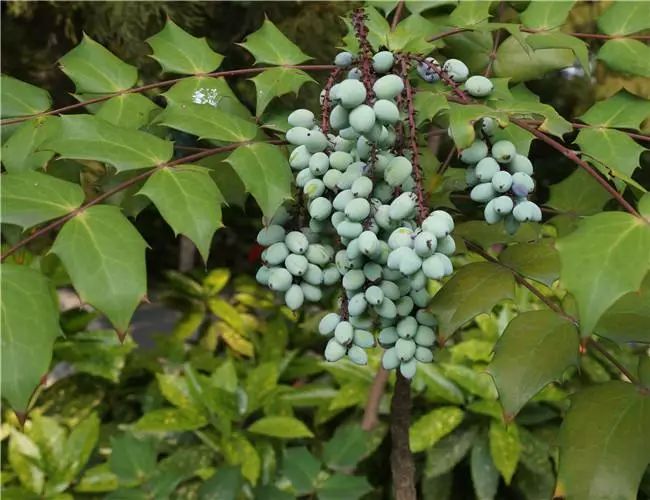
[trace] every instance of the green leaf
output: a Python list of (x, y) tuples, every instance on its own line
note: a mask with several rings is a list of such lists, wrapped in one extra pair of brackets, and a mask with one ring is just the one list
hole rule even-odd
[[(544, 49), (536, 50), (531, 53), (525, 49), (515, 37), (510, 36), (497, 49), (496, 58), (494, 62), (494, 72), (496, 76), (505, 77), (510, 77), (512, 82), (517, 82), (537, 79), (549, 72), (573, 65), (574, 58), (573, 51), (566, 49)], [(524, 38), (529, 37), (528, 33), (521, 33)]]
[(361, 429), (360, 425), (355, 423), (341, 426), (337, 428), (332, 439), (325, 443), (323, 450), (323, 459), (326, 465), (334, 470), (341, 470), (352, 469), (362, 460), (375, 450), (384, 438), (386, 432), (386, 428), (382, 426), (377, 427), (372, 431), (365, 431)]
[(255, 32), (247, 36), (245, 42), (239, 44), (247, 50), (254, 56), (256, 64), (262, 63), (266, 63), (274, 65), (296, 65), (302, 63), (312, 58), (305, 54), (290, 40), (269, 20), (265, 19), (261, 28)]
[(494, 347), (495, 355), (488, 369), (495, 382), (506, 420), (511, 420), (532, 397), (548, 384), (560, 379), (567, 368), (578, 365), (579, 336), (574, 325), (554, 312), (545, 310), (520, 313), (510, 322)]
[(146, 195), (156, 206), (165, 220), (172, 228), (176, 235), (183, 234), (195, 243), (204, 261), (207, 262), (211, 241), (216, 230), (222, 226), (221, 217), (221, 205), (224, 199), (206, 170), (190, 165), (160, 169), (149, 178), (138, 194)]
[(111, 164), (119, 171), (123, 171), (143, 168), (166, 163), (173, 155), (173, 144), (147, 133), (135, 130), (130, 130), (116, 126), (101, 119), (88, 115), (67, 115), (59, 118), (60, 124), (58, 134), (41, 144), (41, 149), (53, 150), (63, 158), (87, 160), (94, 160)]
[(255, 198), (265, 217), (270, 218), (284, 201), (291, 198), (291, 190), (292, 174), (287, 160), (279, 147), (262, 143), (256, 143), (239, 147), (225, 160), (230, 164), (246, 186), (246, 190)]
[(486, 67), (492, 50), (493, 40), (490, 32), (486, 31), (471, 31), (457, 34), (444, 39), (447, 51), (455, 57), (461, 59), (468, 67), (471, 73), (476, 74), (481, 73)]
[(460, 364), (442, 363), (441, 366), (445, 375), (457, 384), (469, 392), (486, 400), (497, 400), (497, 395), (496, 388), (492, 379), (485, 371), (478, 371), (472, 368)]
[(618, 381), (614, 381), (584, 389), (573, 396), (571, 407), (564, 420), (560, 434), (560, 461), (559, 476), (568, 497), (577, 500), (607, 500), (615, 498), (636, 498), (638, 486), (650, 459), (650, 397), (631, 384)]
[(410, 450), (415, 453), (425, 450), (435, 445), (438, 441), (451, 432), (462, 422), (464, 415), (463, 410), (457, 407), (440, 407), (424, 415), (412, 424), (409, 430)]
[(237, 117), (208, 104), (184, 103), (180, 104), (171, 104), (161, 113), (156, 118), (155, 123), (195, 135), (202, 139), (204, 138), (230, 142), (244, 142), (253, 139), (257, 134), (257, 127), (254, 122)]
[(327, 478), (317, 489), (318, 500), (356, 500), (361, 498), (372, 490), (371, 486), (368, 482), (365, 477), (351, 476), (335, 473)]
[(241, 434), (237, 433), (233, 433), (230, 437), (224, 438), (221, 444), (221, 449), (226, 460), (229, 465), (240, 465), (242, 475), (255, 486), (260, 476), (261, 466), (261, 459), (255, 447)]
[(508, 123), (508, 119), (505, 113), (492, 109), (484, 105), (465, 105), (449, 102), (449, 124), (452, 137), (457, 147), (462, 150), (470, 146), (476, 137), (474, 125), (479, 119), (486, 117), (492, 117), (504, 126)]
[(520, 15), (521, 22), (528, 28), (540, 30), (547, 30), (561, 26), (563, 24), (576, 1), (570, 0), (568, 1), (534, 1), (529, 3), (527, 8)]
[(50, 117), (46, 117), (41, 119), (36, 119), (30, 120), (18, 126), (14, 133), (6, 140), (2, 146), (2, 162), (8, 172), (20, 172), (26, 170), (32, 170), (43, 168), (53, 156), (53, 153), (48, 151), (36, 151), (43, 142), (54, 135), (58, 129), (58, 119)]
[(444, 95), (428, 91), (419, 91), (414, 98), (414, 106), (417, 110), (416, 119), (416, 124), (419, 125), (427, 120), (431, 120), (442, 111), (449, 109), (449, 105)]
[(138, 77), (136, 68), (122, 61), (101, 45), (84, 33), (82, 42), (59, 60), (61, 70), (75, 83), (76, 93), (110, 93), (117, 92), (131, 88), (136, 82)]
[(153, 50), (152, 58), (159, 62), (165, 72), (185, 74), (199, 74), (214, 71), (222, 62), (223, 56), (213, 51), (208, 44), (205, 38), (194, 37), (182, 29), (168, 18), (164, 27), (160, 32), (146, 40)]
[(486, 435), (481, 435), (477, 440), (472, 448), (470, 460), (471, 474), (474, 491), (478, 500), (493, 500), (496, 495), (499, 483), (499, 472), (495, 466), (490, 451), (490, 444)]
[(98, 205), (89, 208), (66, 223), (59, 233), (51, 249), (62, 261), (81, 300), (92, 305), (104, 313), (119, 332), (125, 332), (135, 309), (146, 293), (145, 247), (146, 243), (138, 232), (122, 214), (118, 207), (104, 205)]
[(56, 358), (67, 363), (78, 373), (85, 373), (104, 378), (114, 383), (118, 383), (123, 367), (124, 368), (126, 356), (136, 347), (135, 343), (128, 340), (122, 343), (111, 330), (93, 330), (86, 332), (82, 332), (73, 336), (69, 336), (66, 340), (58, 341), (55, 345), (55, 352)]
[(490, 16), (489, 12), (492, 1), (483, 1), (481, 2), (459, 2), (457, 7), (453, 10), (449, 16), (449, 23), (453, 26), (458, 26), (462, 27), (475, 25), (487, 21)]
[(582, 128), (574, 142), (579, 145), (583, 153), (603, 164), (616, 176), (618, 171), (629, 178), (639, 166), (641, 153), (646, 149), (637, 143), (625, 133), (617, 130), (597, 128)]
[(458, 328), (478, 315), (482, 313), (491, 311), (494, 306), (503, 299), (514, 299), (514, 279), (511, 272), (498, 265), (485, 262), (479, 262), (466, 265), (457, 271), (453, 277), (434, 295), (429, 307), (430, 312), (436, 315), (439, 322), (439, 336), (443, 339), (449, 338)]
[(38, 224), (67, 214), (80, 206), (83, 202), (85, 196), (83, 190), (79, 185), (64, 181), (52, 176), (29, 170), (22, 172), (2, 175), (1, 190), (1, 205), (0, 222), (14, 224), (26, 229)]
[(650, 47), (639, 40), (629, 39), (613, 39), (606, 42), (600, 49), (598, 53), (597, 58), (601, 60), (611, 69), (622, 73), (646, 77), (650, 77)]
[[(39, 494), (42, 492), (45, 481), (45, 475), (40, 466), (41, 456), (39, 449), (33, 441), (24, 434), (11, 428), (8, 449), (8, 462), (11, 468), (18, 478), (22, 486), (33, 493)], [(3, 389), (3, 396), (7, 396), (6, 395)], [(3, 350), (5, 356), (7, 352)]]
[(640, 290), (627, 293), (617, 300), (600, 318), (595, 328), (595, 333), (620, 343), (635, 342), (650, 344), (650, 307), (650, 275), (647, 275), (643, 281)]
[(118, 482), (117, 477), (110, 469), (108, 463), (102, 463), (86, 470), (84, 474), (79, 480), (74, 489), (75, 492), (84, 493), (96, 493), (109, 492), (118, 488)]
[(256, 109), (256, 116), (260, 117), (273, 98), (281, 96), (292, 92), (297, 96), (299, 91), (303, 84), (311, 82), (316, 83), (316, 81), (303, 71), (296, 69), (280, 67), (275, 67), (264, 71), (250, 80), (255, 83), (257, 100)]
[(503, 264), (528, 278), (530, 278), (545, 284), (550, 287), (559, 277), (560, 269), (560, 262), (558, 253), (552, 244), (547, 241), (541, 241), (532, 243), (521, 243), (507, 247), (506, 249), (499, 254), (499, 259)]
[(570, 212), (580, 215), (591, 215), (600, 212), (603, 206), (612, 197), (609, 193), (583, 169), (577, 168), (573, 173), (559, 183), (555, 184), (550, 187), (550, 197), (546, 205), (562, 212)]
[(206, 417), (192, 410), (187, 409), (167, 408), (162, 408), (145, 413), (133, 426), (134, 430), (144, 432), (160, 432), (164, 433), (171, 432), (181, 432), (199, 429), (207, 425), (208, 421)]
[(624, 91), (621, 91), (613, 96), (601, 101), (596, 102), (592, 107), (579, 117), (585, 123), (596, 126), (616, 128), (627, 128), (639, 130), (641, 123), (650, 116), (650, 101), (635, 96)]
[(556, 246), (560, 254), (561, 266), (560, 281), (576, 299), (580, 318), (580, 329), (583, 336), (590, 335), (602, 314), (618, 299), (629, 291), (638, 290), (644, 277), (650, 266), (650, 226), (645, 222), (631, 215), (620, 212), (606, 212), (583, 219), (579, 224), (577, 230), (558, 240)]
[(208, 104), (218, 108), (220, 110), (244, 119), (250, 118), (251, 114), (247, 107), (242, 104), (226, 82), (225, 78), (217, 78), (201, 76), (185, 78), (171, 87), (168, 91), (163, 94), (168, 103), (175, 104), (195, 103), (196, 104)]
[(388, 46), (391, 50), (396, 51), (423, 53), (429, 53), (435, 47), (441, 44), (441, 42), (427, 42), (427, 40), (436, 29), (436, 25), (429, 20), (417, 14), (413, 14), (400, 21), (395, 30), (390, 31), (388, 35)]
[(240, 471), (238, 467), (229, 466), (223, 467), (223, 466), (216, 470), (214, 475), (207, 479), (199, 488), (198, 495), (198, 500), (229, 500), (237, 498), (243, 483), (243, 479)]
[(489, 435), (490, 451), (495, 466), (502, 476), (506, 484), (510, 484), (513, 475), (517, 467), (522, 448), (519, 437), (518, 429), (515, 424), (510, 424), (506, 426), (500, 422), (493, 420), (490, 423)]
[(606, 34), (623, 36), (645, 30), (650, 29), (650, 14), (645, 1), (620, 1), (612, 3), (598, 19), (598, 26), (599, 30)]
[(249, 432), (283, 439), (304, 438), (309, 438), (314, 436), (307, 426), (299, 420), (292, 417), (282, 416), (269, 416), (256, 420), (248, 429)]
[(153, 111), (159, 110), (158, 106), (145, 96), (135, 93), (121, 94), (110, 99), (101, 105), (97, 111), (95, 116), (115, 125), (121, 127), (128, 129), (139, 129), (150, 123)]
[(40, 88), (7, 75), (0, 75), (0, 114), (1, 118), (8, 118), (24, 116), (45, 112), (51, 107), (52, 101), (51, 97), (48, 92)]
[(316, 486), (317, 478), (321, 468), (321, 463), (308, 451), (306, 447), (295, 447), (286, 449), (282, 465), (282, 473), (290, 482), (296, 495), (307, 495), (313, 492)]
[(455, 384), (445, 377), (439, 367), (434, 364), (423, 364), (417, 368), (416, 381), (422, 381), (425, 388), (427, 397), (435, 400), (439, 398), (446, 402), (454, 404), (461, 405), (466, 401), (462, 390), (458, 388)]
[(476, 427), (472, 427), (463, 429), (459, 428), (439, 441), (435, 446), (427, 451), (426, 460), (426, 464), (423, 470), (424, 477), (436, 477), (451, 471), (466, 456), (476, 439)]
[(108, 459), (108, 464), (111, 470), (117, 477), (121, 485), (126, 486), (134, 486), (143, 483), (153, 472), (156, 467), (156, 450), (154, 441), (151, 439), (145, 439), (139, 438), (130, 433), (126, 433), (118, 436), (111, 437), (111, 453)]
[(544, 49), (571, 49), (588, 77), (590, 74), (590, 66), (588, 45), (580, 39), (560, 32), (553, 32), (555, 33), (533, 34), (526, 38), (526, 42), (535, 50)]
[(530, 149), (530, 145), (535, 137), (533, 134), (522, 128), (516, 125), (511, 123), (504, 128), (500, 128), (496, 130), (491, 139), (495, 142), (501, 140), (508, 140), (514, 144), (517, 152), (528, 157)]
[(58, 310), (53, 300), (49, 284), (45, 277), (38, 272), (27, 267), (7, 263), (0, 266), (2, 273), (1, 287), (2, 291), (1, 339), (3, 358), (1, 383), (2, 395), (16, 411), (26, 411), (31, 395), (40, 382), (41, 377), (48, 371), (52, 354), (52, 347), (54, 340), (60, 333), (58, 321)]
[(88, 461), (98, 441), (100, 428), (100, 421), (96, 413), (92, 413), (73, 428), (65, 444), (62, 457), (59, 458), (59, 465), (63, 478), (64, 484), (70, 484), (83, 469)]
[(570, 122), (563, 118), (552, 106), (542, 103), (518, 100), (516, 94), (512, 100), (496, 102), (496, 107), (500, 110), (507, 112), (518, 117), (534, 117), (540, 116), (545, 119), (539, 127), (540, 130), (547, 132), (560, 137), (567, 133), (572, 132), (573, 128)]

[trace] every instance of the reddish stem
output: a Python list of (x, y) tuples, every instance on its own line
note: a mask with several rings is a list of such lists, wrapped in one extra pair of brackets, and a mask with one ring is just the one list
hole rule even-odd
[[(166, 167), (172, 167), (191, 162), (216, 154), (233, 150), (250, 142), (238, 143), (216, 148), (209, 149), (168, 162), (161, 164), (127, 180), (105, 192), (62, 217), (35, 231), (30, 235), (9, 248), (5, 253), (0, 256), (0, 262), (5, 260), (8, 257), (29, 243), (55, 229), (61, 226), (87, 209), (95, 205), (121, 191), (147, 178), (159, 170)], [(287, 144), (283, 141), (279, 141), (275, 140), (266, 142), (272, 144)]]
[[(626, 134), (632, 138), (646, 142), (650, 142), (650, 135), (646, 135), (637, 133), (629, 132), (625, 130), (615, 129)], [(596, 126), (574, 122), (569, 122), (573, 128), (579, 129), (584, 128), (598, 128), (597, 124)], [(541, 120), (523, 119), (520, 121), (527, 123), (535, 125), (540, 125), (544, 122)]]
[(370, 431), (378, 425), (379, 420), (378, 416), (381, 399), (385, 391), (385, 387), (389, 377), (389, 372), (381, 366), (380, 367), (376, 374), (369, 392), (368, 400), (365, 407), (361, 425), (361, 428), (366, 431)]
[[(129, 89), (95, 98), (85, 101), (44, 112), (10, 119), (0, 120), (0, 125), (7, 125), (21, 122), (38, 117), (53, 115), (58, 114), (89, 105), (108, 100), (119, 95), (138, 93), (156, 88), (165, 87), (193, 77), (228, 77), (259, 73), (272, 68), (268, 67), (262, 67), (258, 68), (248, 68), (214, 72), (183, 77), (157, 82)], [(330, 70), (336, 67), (333, 65), (287, 65), (281, 67), (315, 71)]]
[(324, 88), (323, 103), (321, 107), (321, 128), (323, 133), (326, 134), (329, 132), (329, 121), (331, 109), (331, 102), (329, 97), (331, 89), (335, 82), (342, 69), (337, 67), (330, 74)]
[(353, 25), (355, 30), (356, 36), (359, 42), (360, 52), (359, 56), (361, 64), (362, 80), (366, 88), (367, 95), (366, 99), (366, 103), (370, 104), (374, 98), (373, 83), (374, 71), (371, 63), (372, 57), (372, 48), (367, 38), (368, 34), (368, 29), (365, 24), (366, 16), (363, 9), (356, 9), (352, 16)]
[(394, 14), (391, 25), (391, 31), (395, 31), (396, 28), (399, 23), (400, 20), (403, 12), (404, 4), (404, 0), (400, 0), (397, 5), (395, 9), (395, 13)]
[(467, 95), (462, 91), (461, 91), (459, 87), (440, 66), (432, 63), (428, 61), (423, 57), (418, 55), (410, 55), (411, 59), (426, 65), (429, 69), (433, 70), (440, 78), (442, 80), (451, 88), (453, 93), (457, 95), (460, 101), (465, 104), (469, 104), (471, 102)]
[(450, 151), (444, 161), (440, 166), (437, 173), (441, 176), (446, 171), (450, 164), (454, 156), (457, 152), (458, 151), (456, 147), (452, 147)]
[[(583, 39), (600, 39), (604, 40), (619, 39), (632, 39), (644, 41), (650, 40), (650, 35), (633, 35), (623, 36), (600, 34), (573, 32), (568, 32), (564, 34)], [(468, 28), (456, 28), (431, 36), (426, 40), (430, 42), (434, 41), (465, 32), (474, 31)], [(533, 34), (542, 33), (552, 33), (555, 31), (543, 30), (539, 30), (527, 28), (520, 26), (520, 31)]]

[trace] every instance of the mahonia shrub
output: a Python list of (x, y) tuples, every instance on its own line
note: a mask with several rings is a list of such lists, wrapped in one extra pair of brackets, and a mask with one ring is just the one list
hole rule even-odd
[[(649, 9), (641, 2), (615, 2), (598, 8), (597, 33), (579, 33), (584, 4), (571, 2), (460, 2), (456, 5), (437, 2), (374, 2), (351, 13), (336, 59), (316, 64), (268, 19), (239, 45), (255, 60), (255, 67), (219, 71), (224, 57), (171, 21), (146, 41), (168, 80), (143, 84), (137, 70), (88, 37), (58, 61), (74, 85), (77, 104), (55, 109), (48, 91), (3, 74), (2, 81), (2, 396), (28, 430), (11, 430), (9, 453), (22, 489), (34, 495), (55, 495), (73, 485), (96, 444), (100, 423), (95, 413), (64, 427), (36, 412), (43, 375), (51, 369), (53, 355), (93, 374), (80, 360), (52, 292), (68, 285), (116, 330), (93, 332), (89, 342), (117, 334), (115, 349), (125, 349), (133, 312), (147, 296), (146, 241), (131, 220), (150, 205), (174, 232), (191, 240), (206, 263), (215, 231), (222, 227), (222, 207), (253, 197), (263, 217), (257, 240), (261, 254), (256, 279), (279, 297), (246, 282), (231, 302), (219, 296), (229, 277), (227, 271), (209, 273), (201, 283), (175, 274), (191, 305), (175, 337), (182, 345), (201, 324), (210, 323), (200, 347), (210, 353), (220, 338), (237, 357), (254, 357), (258, 315), (266, 317), (270, 329), (285, 329), (303, 315), (302, 334), (329, 337), (323, 347), (326, 366), (335, 373), (377, 373), (376, 382), (395, 369), (392, 440), (394, 450), (428, 451), (420, 488), (427, 497), (444, 498), (437, 488), (450, 490), (450, 470), (468, 455), (476, 497), (495, 499), (501, 478), (506, 486), (515, 480), (526, 498), (548, 498), (554, 493), (573, 499), (635, 498), (650, 461), (650, 196), (642, 156), (648, 143)], [(225, 387), (213, 363), (183, 364), (183, 377), (155, 373), (162, 394), (174, 407), (147, 413), (131, 427), (137, 433), (194, 431), (206, 448), (221, 449), (230, 468), (211, 470), (209, 455), (200, 471), (182, 475), (206, 480), (201, 495), (232, 481), (250, 498), (259, 478), (260, 459), (238, 463), (231, 449), (256, 450), (243, 433), (231, 436), (232, 426), (275, 439), (311, 439), (315, 434), (281, 402), (261, 399), (252, 381), (237, 393), (237, 372)], [(265, 477), (264, 495), (312, 495), (331, 499), (342, 489), (355, 499), (371, 490), (362, 478), (341, 474), (377, 449), (383, 434), (347, 465), (332, 458), (333, 450), (366, 431), (356, 427), (336, 434), (320, 460), (304, 447), (288, 449), (285, 464), (308, 464), (310, 479)], [(135, 484), (153, 496), (157, 452), (149, 441), (126, 433), (115, 440), (111, 462), (93, 473), (112, 473), (115, 499)], [(539, 81), (552, 88), (578, 79), (594, 79), (598, 99), (571, 120), (542, 98)], [(410, 453), (402, 465), (397, 453), (392, 462), (396, 498), (416, 498), (415, 471)], [(61, 436), (61, 447), (85, 446), (66, 469), (39, 450), (48, 431)], [(411, 390), (434, 391), (433, 408), (408, 427)], [(554, 392), (580, 369), (594, 374), (594, 362), (607, 374), (592, 384), (571, 384), (570, 401)], [(147, 475), (130, 479), (117, 462), (136, 448), (147, 457)], [(277, 106), (305, 85), (321, 85), (320, 100), (297, 107)], [(228, 79), (249, 75), (255, 88), (254, 111), (241, 101)], [(549, 446), (524, 427), (535, 421), (563, 420)], [(522, 411), (541, 401), (553, 406), (550, 417)], [(255, 377), (279, 380), (279, 369), (259, 365)], [(472, 326), (492, 332), (491, 343), (480, 339)], [(213, 434), (229, 436), (228, 445), (214, 443)], [(120, 372), (100, 373), (93, 373), (118, 382)]]

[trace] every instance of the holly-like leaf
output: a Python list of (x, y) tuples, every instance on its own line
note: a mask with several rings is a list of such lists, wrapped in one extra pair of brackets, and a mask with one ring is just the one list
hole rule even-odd
[(162, 31), (146, 40), (153, 50), (152, 58), (159, 62), (165, 72), (185, 74), (200, 74), (214, 71), (222, 62), (223, 56), (212, 50), (205, 39), (192, 36), (181, 28), (168, 18)]
[(217, 78), (201, 76), (185, 78), (171, 87), (168, 91), (163, 94), (168, 103), (173, 104), (182, 104), (186, 103), (203, 104), (209, 105), (215, 107), (224, 112), (246, 119), (250, 118), (251, 114), (247, 107), (240, 102), (224, 78)]
[(597, 128), (585, 128), (581, 129), (575, 141), (580, 147), (583, 153), (587, 155), (589, 160), (592, 158), (600, 162), (616, 177), (619, 172), (630, 178), (634, 172), (640, 165), (640, 157), (645, 148), (641, 146), (632, 139), (626, 133), (616, 130)]
[(1, 206), (0, 221), (4, 223), (15, 224), (25, 229), (41, 223), (67, 214), (80, 206), (84, 200), (85, 195), (81, 186), (35, 171), (27, 170), (23, 172), (2, 175), (0, 184), (1, 196)]
[[(502, 77), (510, 77), (512, 82), (517, 82), (537, 79), (549, 72), (573, 65), (574, 58), (573, 51), (566, 49), (542, 49), (531, 52), (526, 50), (516, 38), (511, 36), (506, 39), (497, 49), (496, 58), (494, 62), (494, 75)], [(525, 39), (530, 34), (522, 33)]]
[(647, 4), (643, 1), (618, 1), (611, 4), (598, 19), (598, 27), (604, 34), (619, 36), (623, 36), (645, 30), (650, 29), (650, 13), (647, 8)]
[(590, 74), (589, 53), (587, 44), (580, 39), (560, 32), (553, 32), (555, 33), (533, 34), (526, 38), (526, 42), (535, 50), (544, 49), (571, 49), (588, 77)]
[(603, 313), (619, 298), (630, 291), (638, 290), (646, 273), (650, 268), (650, 226), (643, 220), (623, 212), (605, 212), (584, 219), (578, 224), (578, 229), (567, 236), (557, 240), (556, 247), (560, 253), (561, 267), (560, 281), (576, 299), (580, 318), (580, 329), (583, 336), (590, 335)]
[(467, 265), (458, 270), (455, 274), (434, 296), (429, 307), (430, 312), (437, 316), (439, 323), (439, 336), (443, 339), (447, 339), (461, 326), (481, 313), (488, 312), (502, 299), (514, 299), (514, 279), (511, 272), (498, 265), (485, 262), (480, 262)]
[(84, 33), (83, 41), (59, 60), (61, 70), (75, 83), (76, 93), (112, 93), (131, 88), (137, 82), (137, 68), (122, 61), (101, 45)]
[(612, 196), (586, 172), (582, 169), (578, 168), (566, 178), (558, 183), (550, 186), (550, 197), (546, 205), (562, 212), (570, 212), (580, 215), (591, 215), (600, 212), (603, 206)]
[(291, 190), (292, 174), (287, 160), (279, 147), (262, 143), (241, 146), (230, 155), (226, 161), (231, 165), (246, 187), (247, 191), (255, 198), (265, 217), (270, 218), (284, 201), (291, 198)]
[(146, 294), (145, 241), (117, 207), (105, 205), (97, 205), (89, 208), (66, 223), (59, 233), (51, 249), (62, 261), (82, 301), (89, 303), (105, 314), (117, 330), (122, 333), (126, 331), (131, 317), (137, 306)]
[(58, 127), (58, 119), (51, 117), (30, 120), (20, 125), (8, 139), (2, 144), (2, 162), (8, 172), (21, 172), (19, 171), (38, 169), (44, 167), (54, 154), (49, 151), (36, 151), (41, 144), (46, 140), (56, 134)]
[(650, 77), (650, 47), (642, 42), (638, 40), (626, 38), (609, 40), (602, 46), (598, 53), (597, 58), (603, 61), (612, 70), (627, 74), (645, 77)]
[(3, 359), (1, 384), (2, 395), (16, 411), (26, 411), (31, 395), (49, 368), (54, 340), (60, 333), (57, 308), (52, 297), (50, 286), (46, 278), (38, 272), (25, 266), (6, 263), (0, 266), (2, 274), (1, 286), (2, 290), (1, 306), (1, 339)]
[(572, 124), (562, 117), (552, 106), (538, 102), (524, 101), (518, 100), (516, 94), (512, 100), (497, 102), (495, 106), (499, 109), (517, 117), (536, 117), (540, 116), (545, 118), (539, 128), (541, 130), (560, 137), (573, 130)]
[(462, 422), (464, 415), (463, 410), (457, 407), (442, 407), (434, 410), (424, 415), (412, 424), (409, 430), (410, 450), (415, 453), (425, 450), (435, 445), (438, 441), (451, 432)]
[(596, 102), (589, 110), (579, 117), (584, 122), (591, 125), (603, 127), (618, 128), (628, 128), (638, 130), (642, 122), (650, 116), (650, 101), (635, 96), (625, 91), (621, 91), (605, 100)]
[(550, 287), (554, 281), (558, 279), (560, 268), (559, 256), (556, 250), (552, 245), (545, 241), (531, 243), (521, 243), (507, 247), (499, 256), (499, 260), (505, 265), (526, 277), (530, 278), (545, 284)]
[(527, 7), (520, 15), (521, 22), (528, 28), (540, 30), (547, 30), (558, 27), (563, 24), (575, 2), (574, 0), (566, 1), (542, 2), (530, 2)]
[(208, 104), (183, 103), (181, 104), (171, 104), (161, 113), (157, 116), (156, 123), (204, 138), (230, 142), (244, 142), (249, 141), (257, 135), (257, 127), (254, 122), (237, 117)]
[(417, 110), (416, 119), (416, 124), (419, 125), (427, 120), (431, 120), (442, 111), (449, 109), (449, 105), (447, 100), (444, 95), (428, 91), (419, 91), (414, 98), (414, 106)]
[(420, 53), (429, 53), (434, 48), (441, 45), (442, 41), (434, 42), (428, 42), (427, 40), (436, 29), (436, 25), (432, 22), (424, 17), (417, 14), (413, 14), (405, 18), (397, 25), (396, 29), (389, 32), (388, 37), (388, 45), (391, 50), (398, 51)]
[(207, 171), (200, 167), (187, 165), (171, 168), (164, 168), (159, 170), (150, 177), (138, 193), (148, 197), (156, 206), (165, 220), (172, 228), (176, 235), (183, 234), (195, 243), (204, 261), (207, 262), (211, 241), (216, 230), (222, 226), (221, 217), (221, 205), (224, 199)]
[(173, 144), (148, 133), (121, 128), (99, 118), (88, 115), (69, 115), (60, 117), (60, 125), (57, 134), (42, 144), (41, 149), (54, 151), (64, 158), (87, 160), (94, 160), (107, 163), (115, 167), (119, 171), (138, 169), (165, 163), (170, 159), (173, 153)]
[(474, 31), (464, 32), (444, 39), (447, 50), (465, 63), (473, 74), (479, 74), (485, 69), (490, 58), (490, 54), (492, 50), (493, 41), (491, 33), (485, 29), (480, 31)]
[(507, 426), (496, 420), (492, 420), (490, 424), (489, 434), (490, 452), (495, 466), (501, 474), (506, 484), (510, 484), (511, 481), (518, 464), (521, 452), (521, 444), (517, 427), (514, 423)]
[(265, 19), (261, 28), (248, 36), (244, 42), (239, 44), (247, 50), (254, 56), (256, 64), (263, 63), (275, 65), (296, 65), (302, 63), (312, 58), (305, 54), (290, 40), (269, 20)]
[(260, 117), (273, 98), (281, 96), (292, 92), (297, 96), (299, 91), (303, 84), (311, 82), (316, 83), (310, 76), (303, 71), (291, 68), (278, 67), (269, 69), (250, 79), (255, 83), (257, 100), (256, 109), (256, 115)]
[(25, 116), (40, 113), (48, 110), (53, 102), (48, 92), (38, 87), (6, 75), (0, 75), (0, 118), (7, 118)]
[(499, 394), (499, 398), (507, 420), (511, 420), (532, 397), (550, 382), (560, 379), (567, 367), (578, 365), (579, 337), (575, 325), (551, 311), (542, 310), (520, 313), (509, 324), (495, 346), (495, 355), (488, 369), (494, 380)]
[(130, 129), (139, 129), (150, 123), (152, 112), (160, 109), (151, 100), (141, 94), (133, 93), (121, 94), (114, 97), (102, 104), (96, 112), (96, 116), (119, 127)]
[(285, 439), (304, 438), (310, 438), (314, 436), (313, 434), (305, 424), (296, 418), (284, 416), (268, 416), (255, 421), (248, 429), (248, 431), (257, 434)]
[(614, 498), (636, 498), (638, 486), (650, 460), (650, 397), (631, 384), (618, 381), (613, 381), (584, 389), (573, 396), (571, 406), (563, 422), (560, 434), (559, 478), (567, 497), (579, 500), (608, 500)]
[(311, 494), (314, 490), (316, 485), (317, 477), (321, 468), (321, 463), (304, 447), (295, 447), (293, 448), (288, 448), (285, 452), (282, 465), (282, 473), (290, 482), (296, 494), (301, 496)]
[(650, 275), (647, 275), (641, 285), (640, 290), (627, 293), (615, 302), (602, 316), (595, 327), (595, 331), (598, 335), (603, 336), (620, 343), (635, 342), (650, 344), (650, 306)]
[(482, 2), (459, 2), (458, 6), (453, 10), (449, 16), (449, 21), (452, 26), (472, 26), (487, 21), (490, 16), (489, 10), (492, 2), (490, 1), (484, 1)]
[(465, 105), (449, 102), (449, 124), (452, 137), (457, 147), (462, 150), (470, 146), (476, 137), (474, 125), (479, 119), (486, 117), (494, 118), (501, 126), (505, 126), (508, 122), (507, 114), (497, 111), (484, 105)]

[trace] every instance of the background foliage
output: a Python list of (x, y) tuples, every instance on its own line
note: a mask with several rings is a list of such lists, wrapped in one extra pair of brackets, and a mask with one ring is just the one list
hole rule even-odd
[[(379, 360), (377, 351), (366, 368), (321, 361), (322, 341), (313, 334), (322, 310), (314, 308), (295, 318), (247, 276), (256, 264), (249, 252), (259, 214), (270, 215), (291, 194), (285, 152), (272, 142), (286, 126), (284, 104), (313, 106), (325, 75), (281, 66), (331, 61), (337, 45), (355, 43), (340, 18), (351, 5), (340, 3), (3, 3), (3, 13), (14, 21), (3, 23), (3, 73), (38, 86), (33, 88), (3, 75), (2, 118), (14, 118), (73, 103), (171, 77), (252, 66), (253, 62), (277, 67), (235, 79), (195, 77), (143, 94), (123, 94), (58, 117), (39, 117), (3, 127), (2, 228), (5, 250), (38, 227), (104, 195), (106, 199), (70, 219), (55, 237), (41, 237), (3, 263), (3, 394), (23, 422), (5, 406), (2, 425), (3, 493), (7, 498), (296, 498), (388, 498), (388, 394), (380, 402), (381, 424), (367, 434), (358, 427)], [(474, 135), (471, 121), (491, 113), (501, 118), (537, 120), (540, 129), (574, 148), (646, 218), (650, 215), (646, 141), (633, 136), (648, 132), (648, 46), (631, 37), (649, 32), (650, 20), (642, 2), (507, 2), (407, 2), (403, 20), (391, 34), (382, 14), (391, 12), (396, 2), (377, 2), (368, 10), (372, 43), (398, 49), (459, 57), (477, 74), (492, 64), (496, 98), (477, 107), (448, 102), (444, 87), (421, 85), (417, 100), (422, 136), (430, 204), (457, 210), (458, 271), (435, 296), (432, 307), (448, 340), (431, 367), (418, 373), (413, 385), (415, 407), (411, 434), (422, 498), (550, 498), (553, 492), (573, 498), (631, 498), (649, 494), (650, 365), (647, 358), (650, 237), (647, 222), (618, 210), (616, 200), (573, 162), (510, 123), (501, 133), (535, 158), (538, 202), (546, 208), (545, 225), (523, 227), (514, 237), (481, 222), (480, 210), (465, 198), (461, 164), (440, 165), (454, 147), (465, 147)], [(132, 314), (145, 296), (179, 313), (174, 329), (138, 345), (127, 335), (120, 341), (109, 328), (126, 333)], [(176, 267), (176, 232), (188, 236), (209, 261), (186, 274), (167, 271)], [(51, 290), (70, 286), (104, 315), (84, 307), (57, 313)], [(157, 169), (146, 181), (138, 175), (166, 162), (180, 166), (188, 148), (224, 148), (189, 166)], [(645, 389), (623, 382), (611, 356)], [(109, 197), (111, 187), (131, 181), (129, 189)], [(427, 37), (461, 28), (467, 31), (429, 41)], [(569, 33), (600, 33), (605, 39), (573, 36)], [(454, 141), (435, 132), (451, 126)], [(198, 89), (207, 104), (192, 102)], [(185, 31), (208, 38), (208, 44), (191, 37)], [(220, 97), (210, 105), (210, 88)], [(57, 59), (63, 72), (51, 69)]]

